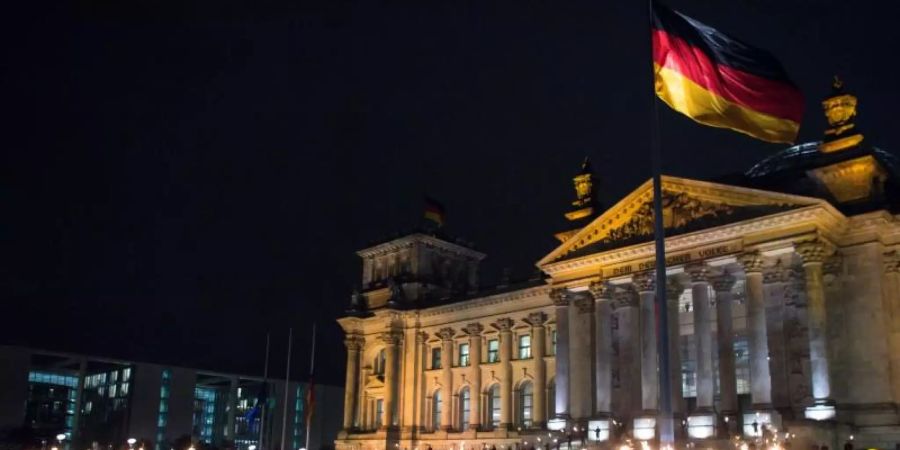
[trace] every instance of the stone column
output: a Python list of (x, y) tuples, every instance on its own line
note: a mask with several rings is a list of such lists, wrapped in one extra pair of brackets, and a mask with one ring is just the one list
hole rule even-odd
[(594, 320), (593, 313), (594, 299), (587, 293), (572, 294), (569, 310), (570, 315), (569, 320), (569, 413), (571, 418), (581, 424), (593, 415), (593, 398), (594, 394), (593, 377), (593, 336)]
[(482, 389), (481, 368), (482, 333), (484, 328), (480, 323), (471, 323), (466, 326), (465, 330), (469, 337), (470, 361), (469, 378), (471, 386), (470, 391), (470, 400), (469, 429), (476, 430), (480, 429), (480, 422), (482, 417), (481, 404), (481, 393)]
[(612, 355), (611, 304), (612, 290), (607, 282), (591, 282), (590, 289), (595, 301), (595, 333), (596, 338), (595, 345), (595, 381), (596, 387), (595, 412), (597, 416), (605, 418), (611, 416), (612, 378)]
[(354, 335), (349, 335), (345, 340), (347, 351), (346, 376), (345, 382), (344, 403), (343, 430), (348, 431), (353, 428), (356, 407), (357, 391), (357, 381), (359, 377), (359, 355), (361, 344), (360, 339)]
[(694, 330), (697, 358), (697, 408), (698, 412), (708, 413), (712, 411), (714, 398), (714, 387), (712, 361), (711, 311), (709, 296), (708, 268), (700, 263), (684, 268), (690, 277), (692, 290)]
[(718, 349), (719, 367), (720, 411), (731, 420), (735, 420), (738, 412), (738, 405), (736, 385), (736, 377), (732, 305), (733, 299), (732, 289), (736, 280), (732, 275), (726, 273), (712, 279), (716, 297)]
[(639, 294), (640, 309), (641, 363), (641, 406), (645, 415), (655, 414), (658, 408), (659, 387), (658, 368), (658, 360), (655, 305), (655, 289), (654, 276), (649, 273), (643, 273), (633, 276), (632, 281)]
[(807, 309), (810, 353), (810, 363), (812, 382), (812, 393), (816, 406), (832, 404), (827, 347), (826, 308), (822, 272), (822, 266), (824, 259), (832, 253), (833, 249), (825, 243), (819, 240), (800, 242), (795, 245), (795, 250), (802, 257), (805, 276), (808, 305)]
[(442, 403), (441, 408), (441, 420), (440, 429), (447, 431), (452, 429), (453, 394), (452, 379), (453, 347), (453, 337), (455, 333), (452, 328), (442, 328), (437, 334), (441, 341), (441, 399)]
[(569, 356), (569, 328), (568, 305), (568, 296), (563, 289), (555, 289), (549, 293), (555, 307), (555, 312), (557, 335), (556, 354), (555, 399), (555, 410), (556, 418), (566, 420), (569, 416), (569, 369), (570, 365)]
[(535, 312), (528, 315), (526, 322), (532, 326), (532, 345), (534, 382), (533, 397), (533, 423), (535, 428), (543, 429), (547, 421), (546, 412), (547, 380), (546, 377), (546, 367), (544, 359), (546, 352), (546, 337), (544, 323), (546, 320), (546, 315), (542, 312)]
[(751, 398), (753, 408), (759, 410), (767, 410), (772, 408), (771, 399), (771, 378), (770, 373), (765, 300), (763, 286), (763, 259), (758, 251), (744, 253), (739, 260), (744, 269), (746, 277), (745, 287), (747, 302), (748, 328), (748, 341), (750, 364)]
[(428, 369), (429, 347), (427, 342), (428, 336), (426, 332), (421, 331), (416, 333), (416, 341), (420, 357), (420, 363), (418, 377), (418, 389), (415, 391), (417, 412), (415, 425), (418, 430), (425, 430), (429, 422), (427, 393), (428, 391), (428, 385), (426, 377), (426, 370)]
[(619, 358), (620, 364), (619, 371), (620, 375), (619, 380), (621, 388), (621, 411), (619, 415), (623, 416), (623, 421), (639, 416), (641, 411), (641, 387), (638, 376), (641, 372), (640, 336), (637, 293), (632, 286), (618, 290), (614, 295), (614, 303), (619, 329)]
[(667, 281), (666, 292), (668, 305), (667, 312), (670, 337), (669, 342), (669, 352), (671, 393), (672, 397), (671, 401), (673, 416), (677, 418), (683, 416), (686, 412), (683, 395), (683, 381), (681, 355), (679, 308), (679, 300), (685, 289), (684, 285), (678, 280), (670, 277)]
[(501, 381), (500, 392), (500, 423), (499, 428), (503, 430), (508, 430), (512, 428), (512, 368), (511, 364), (512, 350), (512, 342), (513, 338), (512, 334), (513, 320), (508, 318), (502, 318), (497, 321), (495, 326), (500, 332), (500, 377)]
[(398, 347), (402, 335), (398, 332), (391, 331), (381, 335), (382, 340), (386, 345), (385, 349), (384, 394), (382, 425), (385, 429), (395, 426), (395, 417), (397, 391)]
[(891, 386), (894, 403), (900, 403), (900, 254), (896, 251), (891, 251), (884, 254), (884, 266), (885, 270), (883, 288), (884, 307), (888, 321), (887, 326), (889, 341)]
[(370, 430), (372, 426), (371, 424), (369, 403), (370, 398), (366, 393), (364, 388), (366, 381), (371, 373), (371, 369), (364, 366), (360, 372), (360, 377), (357, 382), (359, 387), (358, 392), (359, 397), (358, 400), (360, 406), (360, 410), (358, 413), (358, 427), (363, 430)]

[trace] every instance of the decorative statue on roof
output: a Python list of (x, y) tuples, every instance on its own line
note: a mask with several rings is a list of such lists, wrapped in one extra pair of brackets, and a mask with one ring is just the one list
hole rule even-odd
[(863, 140), (863, 136), (856, 127), (853, 121), (857, 114), (857, 105), (858, 101), (856, 97), (844, 91), (844, 83), (835, 75), (832, 87), (832, 94), (821, 102), (829, 125), (825, 132), (825, 139), (820, 148), (822, 152), (832, 152), (856, 146)]
[(351, 295), (349, 313), (361, 313), (365, 311), (367, 307), (365, 298), (358, 290), (354, 290)]
[(572, 205), (576, 207), (581, 207), (590, 206), (593, 200), (593, 193), (592, 172), (589, 159), (585, 158), (579, 174), (573, 178), (574, 187), (576, 191), (576, 200), (572, 202)]
[(387, 279), (387, 285), (390, 293), (390, 297), (387, 303), (389, 305), (387, 306), (396, 307), (402, 303), (403, 295), (404, 297), (402, 288), (396, 280), (394, 276)]

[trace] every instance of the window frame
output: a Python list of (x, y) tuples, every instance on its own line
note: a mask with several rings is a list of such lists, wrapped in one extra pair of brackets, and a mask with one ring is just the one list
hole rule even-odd
[[(494, 338), (487, 340), (487, 354), (488, 358), (487, 363), (495, 363), (500, 361), (499, 352), (499, 339)], [(493, 343), (495, 348), (491, 349)]]
[[(527, 334), (522, 334), (517, 337), (517, 346), (518, 352), (517, 352), (519, 360), (530, 359), (532, 358), (532, 339), (531, 335), (526, 333)], [(527, 345), (523, 345), (523, 343), (527, 343)]]
[(470, 365), (470, 347), (468, 343), (460, 343), (458, 347), (458, 363), (459, 367), (466, 367)]
[(442, 368), (442, 350), (441, 346), (435, 346), (431, 348), (431, 367), (430, 365), (431, 370), (437, 370)]

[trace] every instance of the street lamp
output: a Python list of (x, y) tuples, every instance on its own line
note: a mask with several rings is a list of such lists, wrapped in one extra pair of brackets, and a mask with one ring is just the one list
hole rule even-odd
[(130, 438), (126, 440), (127, 444), (128, 442), (129, 448), (133, 448), (134, 444), (138, 441), (134, 438)]
[(257, 446), (255, 445), (250, 445), (248, 448), (248, 450), (256, 450), (257, 448)]

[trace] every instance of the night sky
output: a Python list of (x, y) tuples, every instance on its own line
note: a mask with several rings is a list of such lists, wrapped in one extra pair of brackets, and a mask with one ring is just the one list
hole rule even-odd
[[(421, 221), (423, 194), (442, 200), (448, 212), (447, 232), (470, 240), (489, 255), (482, 267), (482, 279), (489, 284), (508, 266), (521, 279), (534, 272), (533, 263), (553, 248), (572, 192), (571, 179), (586, 154), (594, 160), (602, 200), (609, 205), (651, 176), (647, 160), (651, 90), (645, 1), (548, 1), (226, 2), (109, 1), (76, 3), (24, 2), (7, 5), (0, 23), (5, 44), (0, 79), (3, 91), (2, 274), (0, 343), (257, 374), (261, 372), (266, 329), (273, 331), (273, 371), (282, 374), (287, 327), (298, 333), (295, 374), (307, 371), (310, 324), (320, 323), (320, 379), (343, 383), (344, 350), (336, 323), (361, 275), (355, 251)], [(671, 7), (776, 54), (808, 99), (800, 140), (819, 140), (825, 124), (819, 104), (836, 72), (860, 99), (858, 123), (870, 144), (900, 153), (896, 9), (887, 1), (740, 0), (730, 1), (670, 0)], [(782, 148), (730, 132), (697, 125), (660, 105), (665, 173), (706, 179), (743, 170)]]

